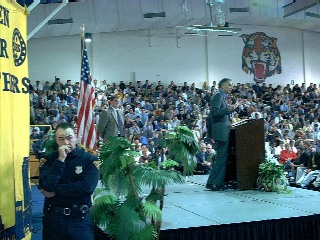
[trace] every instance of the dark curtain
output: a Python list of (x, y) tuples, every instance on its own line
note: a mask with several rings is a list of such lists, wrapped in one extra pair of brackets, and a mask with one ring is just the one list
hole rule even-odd
[(161, 231), (160, 238), (162, 240), (240, 240), (304, 240), (309, 239), (311, 240), (320, 239), (320, 214), (308, 216), (282, 219), (278, 219), (231, 224), (224, 224), (220, 225), (199, 227), (195, 228), (179, 229), (165, 230)]
[[(320, 217), (319, 213), (314, 215), (307, 216), (288, 218), (267, 220), (242, 223), (227, 224), (208, 226), (176, 229), (162, 230), (160, 234), (160, 240), (315, 240), (320, 239)], [(95, 235), (97, 240), (109, 240), (110, 238), (99, 229), (96, 227)]]

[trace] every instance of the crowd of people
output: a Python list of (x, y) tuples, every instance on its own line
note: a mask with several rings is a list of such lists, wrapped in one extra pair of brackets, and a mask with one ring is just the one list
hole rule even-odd
[[(143, 159), (152, 159), (156, 158), (160, 161), (166, 158), (166, 149), (160, 149), (158, 145), (159, 140), (168, 132), (178, 125), (186, 125), (192, 130), (201, 147), (201, 151), (197, 157), (199, 167), (197, 171), (207, 173), (211, 171), (215, 153), (216, 143), (208, 135), (208, 117), (210, 113), (210, 99), (219, 90), (215, 81), (210, 84), (204, 82), (201, 87), (193, 83), (185, 82), (179, 86), (173, 81), (166, 85), (160, 81), (153, 83), (147, 80), (126, 83), (122, 81), (110, 84), (105, 80), (100, 83), (96, 79), (92, 83), (95, 89), (96, 99), (96, 106), (93, 115), (97, 127), (101, 119), (106, 120), (104, 114), (116, 97), (117, 104), (115, 108), (121, 113), (119, 117), (123, 123), (123, 132), (119, 131), (115, 133), (126, 138), (135, 144), (139, 152), (143, 146)], [(230, 113), (230, 119), (232, 123), (247, 119), (264, 119), (265, 125), (265, 141), (271, 152), (288, 171), (291, 175), (291, 181), (303, 187), (308, 187), (319, 175), (320, 165), (319, 161), (320, 143), (320, 86), (310, 83), (307, 87), (304, 83), (292, 85), (278, 85), (253, 83), (238, 83), (233, 85), (231, 90), (226, 99), (227, 103), (237, 107)], [(32, 87), (30, 95), (31, 117), (31, 125), (51, 125), (53, 130), (60, 123), (68, 122), (76, 127), (78, 102), (80, 87), (79, 82), (73, 83), (70, 79), (63, 85), (57, 77), (53, 83), (46, 82), (43, 86), (39, 80)], [(33, 135), (40, 134), (34, 131)], [(209, 149), (208, 154), (205, 149)]]

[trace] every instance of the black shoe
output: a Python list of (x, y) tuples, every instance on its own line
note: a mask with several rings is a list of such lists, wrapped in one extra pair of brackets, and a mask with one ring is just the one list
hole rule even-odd
[(223, 186), (219, 185), (208, 185), (207, 183), (206, 188), (210, 191), (223, 191), (224, 190)]

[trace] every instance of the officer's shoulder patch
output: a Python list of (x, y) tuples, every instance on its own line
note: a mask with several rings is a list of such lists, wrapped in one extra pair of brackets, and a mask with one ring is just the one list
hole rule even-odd
[(47, 160), (48, 159), (42, 158), (39, 160), (39, 167), (41, 167)]
[(97, 168), (98, 169), (99, 169), (100, 163), (101, 162), (97, 160), (93, 162), (94, 164)]

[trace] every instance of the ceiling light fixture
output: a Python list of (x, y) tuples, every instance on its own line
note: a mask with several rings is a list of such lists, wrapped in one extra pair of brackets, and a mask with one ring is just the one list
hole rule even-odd
[[(203, 25), (181, 26), (176, 26), (179, 28), (184, 28), (188, 30), (184, 35), (203, 36), (208, 36), (208, 33), (213, 32), (226, 32), (235, 35), (239, 34), (237, 33), (243, 29), (239, 28), (230, 28), (228, 22), (227, 22), (225, 13), (222, 10), (222, 5), (224, 4), (224, 0), (206, 0), (206, 4), (209, 6), (210, 12), (210, 24), (208, 25)], [(215, 15), (213, 12), (215, 6)]]

